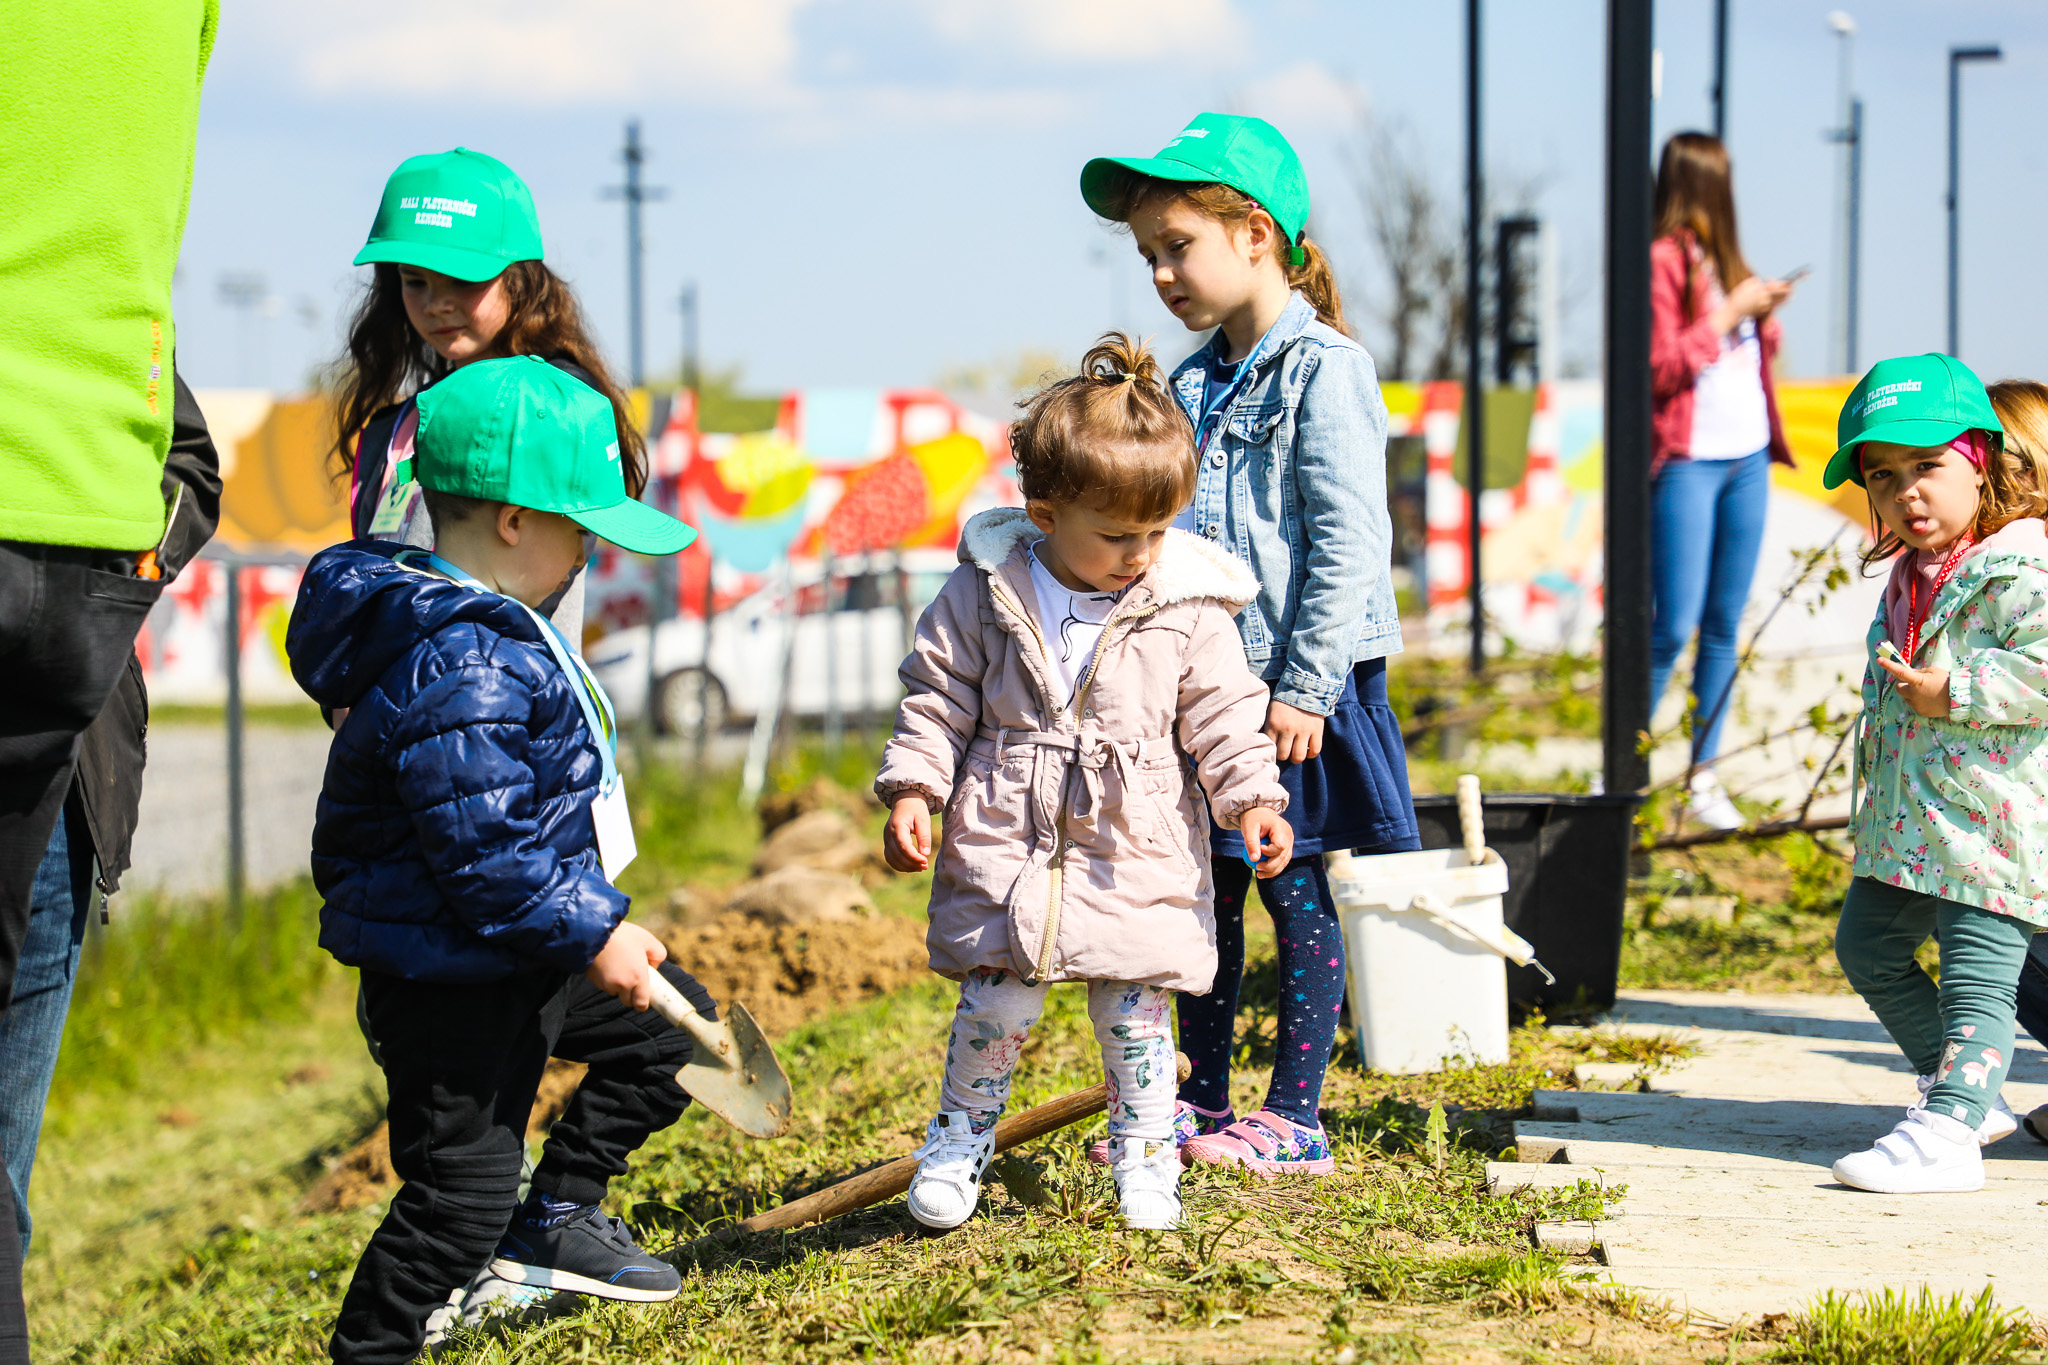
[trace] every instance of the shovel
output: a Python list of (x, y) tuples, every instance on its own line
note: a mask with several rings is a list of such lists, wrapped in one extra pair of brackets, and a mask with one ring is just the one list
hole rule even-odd
[(775, 1138), (786, 1132), (793, 1118), (793, 1096), (789, 1081), (770, 1044), (743, 1005), (729, 1001), (723, 1020), (708, 1020), (657, 970), (647, 972), (652, 1008), (673, 1026), (690, 1034), (695, 1043), (693, 1059), (678, 1071), (675, 1081), (694, 1099), (744, 1133), (755, 1138)]

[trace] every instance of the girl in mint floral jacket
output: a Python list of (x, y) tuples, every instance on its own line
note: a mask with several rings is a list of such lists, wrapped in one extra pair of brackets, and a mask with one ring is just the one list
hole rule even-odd
[[(1976, 376), (1952, 357), (1931, 355), (1881, 361), (1853, 390), (1838, 423), (1839, 449), (1826, 471), (1829, 487), (1851, 478), (1866, 488), (1878, 534), (1865, 565), (1897, 556), (1869, 639), (1872, 661), (1864, 677), (1851, 828), (1856, 855), (1835, 944), (1841, 967), (1915, 1067), (1922, 1097), (1890, 1134), (1834, 1165), (1835, 1178), (1852, 1187), (1891, 1193), (1976, 1190), (1984, 1183), (1980, 1146), (2011, 1134), (2017, 1124), (1998, 1096), (2013, 1048), (2015, 992), (2030, 938), (2048, 919), (2048, 526), (2040, 519), (2048, 500), (2017, 453), (2006, 451), (2001, 426)], [(1913, 957), (1931, 933), (1940, 938), (1941, 970), (1938, 990)]]

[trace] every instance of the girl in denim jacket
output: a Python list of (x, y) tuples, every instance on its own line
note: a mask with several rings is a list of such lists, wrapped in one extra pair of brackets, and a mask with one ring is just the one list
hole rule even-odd
[(1239, 836), (1213, 831), (1219, 966), (1213, 991), (1178, 1001), (1181, 1044), (1193, 1063), (1175, 1126), (1185, 1160), (1246, 1166), (1263, 1174), (1323, 1174), (1335, 1168), (1317, 1111), (1345, 984), (1343, 943), (1321, 854), (1327, 850), (1400, 851), (1419, 847), (1399, 727), (1386, 699), (1385, 658), (1402, 647), (1390, 571), (1391, 527), (1385, 488), (1386, 412), (1370, 357), (1346, 332), (1331, 266), (1304, 233), (1310, 195), (1298, 157), (1277, 130), (1260, 119), (1204, 113), (1153, 158), (1097, 158), (1082, 170), (1082, 196), (1099, 215), (1130, 228), (1165, 306), (1190, 330), (1214, 333), (1173, 375), (1171, 387), (1197, 429), (1198, 473), (1194, 499), (1177, 524), (1249, 562), (1261, 591), (1238, 620), (1249, 663), (1271, 690), (1266, 731), (1276, 743), (1296, 835), (1294, 864), (1259, 889), (1276, 929), (1281, 987), (1278, 1055), (1263, 1107), (1240, 1122), (1229, 1104), (1229, 1069), (1243, 960), (1243, 910), (1252, 877)]

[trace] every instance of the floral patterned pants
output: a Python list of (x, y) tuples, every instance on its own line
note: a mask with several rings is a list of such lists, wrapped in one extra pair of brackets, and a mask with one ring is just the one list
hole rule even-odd
[[(1132, 982), (1093, 980), (1088, 982), (1090, 1016), (1102, 1051), (1109, 1096), (1108, 1115), (1111, 1137), (1163, 1141), (1171, 1136), (1176, 1087), (1171, 1011), (1174, 992)], [(1048, 984), (1027, 985), (1009, 971), (977, 968), (964, 978), (949, 1038), (940, 1110), (965, 1111), (976, 1133), (996, 1125), (1009, 1097), (1012, 1073), (1031, 1029), (1043, 1012)]]

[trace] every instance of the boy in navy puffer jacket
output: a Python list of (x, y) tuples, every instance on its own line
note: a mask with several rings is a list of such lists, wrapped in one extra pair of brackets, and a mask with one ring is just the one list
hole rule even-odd
[[(609, 880), (632, 854), (608, 700), (573, 651), (533, 609), (583, 563), (586, 530), (639, 553), (672, 553), (694, 538), (688, 527), (625, 495), (610, 403), (546, 361), (524, 357), (471, 363), (421, 394), (414, 472), (434, 519), (437, 553), (370, 541), (333, 546), (307, 568), (287, 637), (294, 675), (315, 701), (348, 712), (334, 739), (313, 832), (313, 874), (323, 897), (320, 945), (361, 972), (367, 1027), (387, 1076), (392, 1165), (405, 1182), (358, 1264), (329, 1347), (334, 1360), (369, 1365), (413, 1360), (425, 1339), (429, 1317), (474, 1277), (471, 1294), (514, 1285), (649, 1302), (674, 1297), (681, 1284), (673, 1268), (640, 1251), (620, 1223), (597, 1212), (608, 1181), (652, 1132), (673, 1123), (689, 1100), (674, 1075), (690, 1056), (689, 1038), (649, 1011), (648, 971), (658, 969), (704, 1013), (713, 1002), (645, 930), (624, 921), (628, 903)], [(524, 1204), (517, 1204), (528, 1112), (550, 1055), (591, 1064), (571, 1106), (553, 1128)]]

